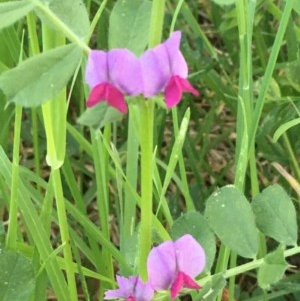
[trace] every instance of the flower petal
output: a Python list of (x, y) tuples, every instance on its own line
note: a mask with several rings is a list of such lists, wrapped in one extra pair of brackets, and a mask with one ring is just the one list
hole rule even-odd
[(149, 281), (155, 290), (164, 290), (169, 288), (173, 281), (177, 273), (176, 264), (176, 260), (174, 247), (174, 243), (171, 241), (166, 241), (151, 250), (148, 256), (147, 264), (149, 279)]
[(194, 95), (198, 96), (199, 92), (195, 89), (192, 86), (189, 82), (189, 81), (176, 75), (172, 76), (167, 85), (165, 89), (165, 98), (166, 104), (168, 108), (171, 108), (179, 103), (182, 97), (182, 92), (188, 92), (193, 94)]
[(172, 75), (177, 75), (183, 78), (186, 78), (188, 74), (188, 69), (187, 64), (180, 50), (181, 31), (176, 31), (171, 34), (170, 38), (166, 40), (163, 44), (168, 54), (170, 67)]
[(186, 234), (174, 242), (175, 249), (178, 269), (180, 271), (192, 278), (196, 277), (196, 276), (202, 272), (204, 268), (206, 263), (206, 259), (204, 250), (200, 244), (190, 235)]
[(122, 113), (125, 114), (127, 113), (127, 105), (123, 94), (118, 89), (111, 85), (107, 86), (106, 99), (109, 105), (116, 108), (117, 109)]
[(143, 93), (146, 98), (151, 97), (161, 92), (167, 83), (171, 75), (171, 71), (169, 61), (168, 54), (164, 45), (162, 44), (152, 49), (148, 50), (141, 56), (140, 61), (143, 79)]
[(112, 85), (108, 83), (102, 83), (100, 84), (95, 86), (92, 90), (86, 103), (87, 107), (91, 107), (103, 101), (107, 101), (108, 105), (114, 107), (120, 111), (121, 113), (126, 114), (127, 112), (127, 107), (125, 99), (123, 94), (116, 88)]
[(107, 300), (111, 299), (122, 298), (126, 299), (131, 297), (132, 296), (133, 296), (136, 283), (137, 279), (137, 276), (132, 276), (128, 278), (117, 275), (116, 278), (119, 288), (120, 289), (110, 290), (106, 291), (105, 294), (104, 299), (108, 299)]
[(154, 295), (154, 290), (150, 284), (151, 283), (145, 283), (139, 278), (137, 281), (135, 288), (134, 297), (135, 297), (135, 301), (151, 301)]
[(131, 96), (134, 96), (142, 93), (143, 86), (143, 82), (141, 70), (140, 63), (137, 57), (127, 49), (114, 49), (108, 52), (109, 79), (111, 83), (115, 86), (121, 91)]
[(87, 107), (91, 107), (105, 100), (106, 87), (107, 83), (102, 83), (93, 87), (88, 98), (87, 103), (86, 102)]
[(171, 298), (174, 300), (182, 288), (200, 289), (202, 287), (200, 286), (199, 286), (197, 282), (196, 282), (190, 277), (184, 273), (183, 272), (179, 272), (171, 287)]
[(90, 87), (95, 87), (95, 86), (104, 82), (108, 82), (108, 74), (107, 57), (107, 53), (103, 51), (97, 50), (92, 50), (89, 52), (88, 59), (86, 69), (85, 77), (86, 81)]

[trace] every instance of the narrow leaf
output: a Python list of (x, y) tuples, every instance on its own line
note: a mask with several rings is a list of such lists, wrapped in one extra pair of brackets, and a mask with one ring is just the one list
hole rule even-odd
[(207, 218), (210, 226), (224, 244), (239, 255), (248, 258), (254, 258), (258, 250), (258, 236), (253, 212), (252, 211), (251, 206), (241, 191), (232, 185), (228, 185), (223, 187), (210, 196), (206, 203), (205, 215)]
[(263, 190), (260, 194), (256, 196), (252, 203), (252, 207), (256, 218), (256, 222), (258, 227), (260, 231), (266, 235), (271, 237), (281, 243), (287, 245), (297, 245), (297, 228), (296, 213), (295, 208), (292, 201), (282, 187), (278, 185), (273, 185)]
[(277, 142), (280, 137), (288, 130), (293, 127), (299, 124), (300, 124), (300, 118), (296, 118), (281, 125), (275, 132), (273, 138), (273, 142)]
[(0, 29), (8, 26), (11, 25), (23, 17), (34, 8), (34, 5), (28, 2), (24, 1), (12, 1), (8, 2), (0, 3)]
[(40, 105), (58, 94), (66, 85), (73, 73), (81, 58), (81, 51), (76, 45), (71, 44), (65, 46), (59, 47), (36, 56), (24, 61), (16, 67), (1, 74), (0, 77), (0, 89), (2, 89), (9, 102), (13, 102), (18, 103), (26, 107), (32, 107)]
[(151, 8), (152, 6), (150, 1), (130, 0), (118, 0), (113, 9), (110, 17), (109, 28), (109, 48), (126, 48), (139, 55), (143, 52), (147, 44), (148, 40), (148, 34), (150, 26)]

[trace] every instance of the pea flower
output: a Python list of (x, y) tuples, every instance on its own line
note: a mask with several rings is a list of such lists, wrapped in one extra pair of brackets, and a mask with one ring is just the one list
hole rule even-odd
[(193, 278), (202, 272), (205, 266), (205, 254), (203, 248), (191, 235), (187, 234), (173, 242), (174, 241), (166, 241), (151, 250), (148, 257), (147, 264), (149, 280), (148, 279), (154, 290), (166, 290), (170, 289), (171, 293), (171, 298), (174, 299), (183, 287), (194, 289), (198, 289), (201, 288)]
[(145, 283), (137, 276), (131, 276), (127, 278), (117, 275), (116, 277), (119, 289), (112, 290), (108, 290), (105, 294), (104, 298), (105, 300), (116, 299), (121, 298), (126, 301), (150, 301), (154, 295), (154, 291), (152, 287), (151, 287), (149, 283)]
[(189, 92), (196, 96), (199, 95), (198, 91), (194, 89), (187, 79), (188, 71), (187, 64), (179, 48), (180, 44), (181, 34), (180, 30), (172, 33), (168, 40), (152, 49), (147, 50), (140, 58), (141, 67), (143, 79), (143, 93), (146, 98), (152, 97), (160, 92), (164, 91), (166, 104), (168, 108), (170, 108), (178, 104), (182, 96), (182, 92)]
[(91, 107), (102, 101), (107, 101), (108, 105), (114, 107), (124, 114), (127, 114), (127, 106), (124, 95), (135, 96), (142, 93), (142, 79), (139, 60), (133, 53), (126, 49), (113, 49), (113, 50), (106, 52), (98, 50), (94, 50), (90, 51), (88, 58), (85, 77), (88, 84), (92, 89), (87, 101), (87, 106)]

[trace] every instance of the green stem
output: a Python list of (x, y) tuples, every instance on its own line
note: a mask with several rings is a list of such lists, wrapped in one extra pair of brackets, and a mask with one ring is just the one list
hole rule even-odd
[(162, 33), (164, 16), (165, 2), (165, 0), (153, 0), (152, 5), (152, 11), (150, 27), (149, 44), (149, 48), (151, 48), (155, 46), (161, 42)]
[(152, 206), (153, 184), (152, 180), (153, 170), (153, 131), (154, 109), (154, 104), (153, 100), (143, 101), (141, 105), (141, 124), (140, 133), (141, 155), (141, 224), (140, 229), (139, 250), (140, 254), (139, 259), (139, 269), (141, 278), (146, 281), (147, 277), (147, 266), (146, 268), (147, 257), (151, 247), (152, 241)]
[(15, 108), (15, 117), (14, 138), (13, 155), (12, 176), (11, 193), (9, 211), (9, 221), (7, 237), (6, 244), (6, 248), (16, 250), (17, 248), (18, 224), (18, 195), (19, 191), (18, 187), (19, 181), (19, 160), (20, 138), (21, 127), (22, 113), (22, 106), (17, 104)]
[(41, 1), (37, 0), (29, 0), (44, 13), (51, 23), (58, 28), (60, 32), (72, 42), (76, 44), (81, 48), (82, 48), (85, 53), (89, 53), (90, 49), (83, 40), (76, 35), (71, 29), (54, 14), (50, 9), (48, 5), (42, 3)]
[(54, 193), (56, 201), (58, 220), (60, 229), (61, 237), (62, 244), (65, 244), (63, 250), (65, 262), (65, 267), (68, 284), (70, 295), (70, 301), (74, 301), (78, 300), (76, 284), (75, 277), (75, 272), (73, 268), (73, 263), (71, 247), (70, 242), (69, 229), (66, 210), (65, 206), (60, 173), (60, 169), (52, 169), (51, 172), (53, 183)]

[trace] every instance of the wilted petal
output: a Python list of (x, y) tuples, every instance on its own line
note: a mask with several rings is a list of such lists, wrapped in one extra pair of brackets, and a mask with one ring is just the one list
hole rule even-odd
[(186, 234), (174, 242), (174, 245), (176, 254), (178, 270), (182, 272), (192, 278), (193, 278), (200, 274), (203, 270), (205, 266), (206, 260), (205, 253), (201, 245), (190, 235)]
[(107, 101), (108, 105), (114, 107), (124, 114), (127, 113), (127, 107), (126, 102), (124, 98), (124, 95), (116, 88), (110, 84), (108, 83), (103, 83), (96, 85), (92, 90), (86, 104), (89, 108), (103, 101)]
[(177, 76), (172, 76), (167, 85), (165, 89), (165, 98), (166, 104), (168, 108), (171, 108), (179, 103), (182, 97), (182, 93), (184, 92), (188, 92), (194, 94), (192, 95), (198, 96), (199, 92), (195, 89), (193, 87), (189, 82), (189, 81), (176, 75)]
[(172, 75), (177, 75), (183, 78), (186, 78), (188, 74), (188, 69), (187, 64), (180, 50), (181, 31), (176, 31), (171, 34), (170, 38), (166, 40), (163, 44), (168, 54), (170, 68)]
[(103, 51), (97, 50), (92, 50), (89, 52), (85, 75), (86, 81), (90, 87), (94, 87), (99, 84), (106, 82), (108, 82), (108, 72), (107, 57), (107, 53)]
[(146, 98), (151, 97), (161, 92), (167, 83), (171, 75), (171, 71), (170, 67), (168, 54), (165, 47), (161, 44), (152, 49), (148, 50), (141, 56), (140, 61), (143, 79), (143, 93)]
[(172, 241), (166, 241), (151, 250), (148, 256), (147, 264), (149, 279), (149, 281), (155, 290), (165, 290), (169, 288), (177, 274), (176, 263), (175, 251), (174, 246)]
[(143, 88), (143, 81), (142, 77), (140, 64), (138, 58), (132, 53), (126, 49), (115, 49), (108, 52), (109, 79), (117, 88), (126, 94), (133, 96), (137, 95), (141, 93)]

